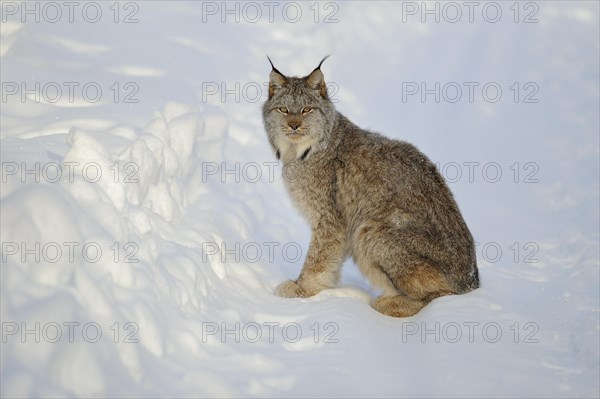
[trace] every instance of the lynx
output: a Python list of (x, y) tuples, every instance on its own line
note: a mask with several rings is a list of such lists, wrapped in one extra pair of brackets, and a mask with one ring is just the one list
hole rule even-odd
[(432, 162), (414, 146), (358, 127), (336, 109), (329, 97), (321, 66), (326, 57), (309, 75), (301, 78), (285, 76), (271, 63), (268, 98), (263, 107), (263, 119), (269, 142), (277, 158), (282, 162), (284, 183), (293, 203), (310, 224), (312, 235), (304, 264), (298, 280), (281, 283), (276, 290), (277, 295), (288, 298), (313, 296), (322, 290), (334, 287), (339, 279), (341, 266), (347, 257), (351, 257), (372, 285), (382, 290), (382, 295), (372, 301), (372, 307), (383, 314), (396, 317), (411, 317), (434, 299), (446, 295), (466, 293), (480, 286), (473, 238), (446, 183)]

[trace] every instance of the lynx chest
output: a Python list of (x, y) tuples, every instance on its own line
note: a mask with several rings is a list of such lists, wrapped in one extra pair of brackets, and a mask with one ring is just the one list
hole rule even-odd
[(336, 174), (332, 163), (311, 159), (304, 161), (294, 161), (283, 166), (283, 179), (287, 190), (295, 206), (313, 227), (325, 214), (333, 213), (337, 207), (335, 202), (337, 186), (336, 181)]

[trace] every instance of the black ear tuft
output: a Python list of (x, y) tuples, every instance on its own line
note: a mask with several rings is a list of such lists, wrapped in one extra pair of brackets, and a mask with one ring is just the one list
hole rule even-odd
[(278, 90), (287, 83), (287, 79), (273, 64), (270, 58), (267, 55), (267, 59), (268, 59), (272, 68), (269, 78), (269, 100), (274, 94)]
[(315, 90), (319, 90), (320, 94), (323, 98), (327, 98), (327, 93), (326, 84), (324, 80), (324, 76), (320, 69), (323, 62), (330, 56), (328, 55), (322, 59), (318, 66), (312, 71), (310, 75), (307, 76), (306, 81), (306, 85), (310, 88)]
[(277, 73), (282, 76), (284, 76), (273, 64), (273, 63), (268, 55), (267, 54), (267, 58), (272, 68), (272, 72), (273, 71)]
[(324, 57), (321, 61), (316, 69), (320, 69), (321, 67), (321, 66), (325, 60), (329, 58), (332, 55), (328, 55)]

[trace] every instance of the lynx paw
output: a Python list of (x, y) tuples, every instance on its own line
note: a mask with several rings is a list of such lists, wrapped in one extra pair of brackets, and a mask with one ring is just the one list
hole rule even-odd
[(372, 301), (372, 307), (379, 312), (386, 315), (394, 317), (411, 317), (427, 304), (421, 301), (417, 300), (401, 295), (396, 295), (394, 296), (382, 296), (377, 298)]
[(309, 297), (308, 293), (294, 281), (289, 280), (284, 282), (277, 287), (275, 292), (278, 296), (286, 298)]

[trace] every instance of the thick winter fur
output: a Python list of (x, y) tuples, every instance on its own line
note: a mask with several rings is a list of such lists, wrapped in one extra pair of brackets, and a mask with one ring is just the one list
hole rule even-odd
[(445, 295), (465, 293), (479, 287), (479, 280), (473, 239), (449, 189), (433, 163), (413, 145), (403, 141), (393, 140), (358, 127), (337, 111), (328, 96), (320, 66), (304, 78), (283, 76), (274, 66), (270, 74), (269, 97), (263, 107), (263, 118), (269, 141), (276, 155), (283, 163), (283, 180), (293, 202), (311, 225), (312, 237), (304, 265), (298, 280), (283, 282), (275, 291), (281, 297), (307, 297), (336, 285), (343, 261), (350, 255), (370, 282), (384, 291), (371, 305), (382, 314), (399, 317), (412, 316), (435, 298)]

